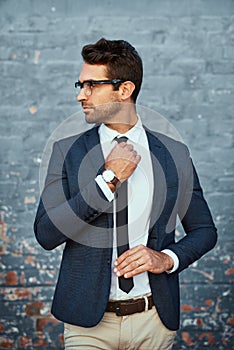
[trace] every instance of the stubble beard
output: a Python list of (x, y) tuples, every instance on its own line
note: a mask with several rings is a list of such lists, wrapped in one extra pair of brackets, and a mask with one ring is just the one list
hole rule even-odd
[(121, 103), (116, 101), (112, 102), (100, 105), (94, 106), (91, 107), (91, 111), (86, 113), (85, 112), (85, 117), (86, 121), (89, 125), (94, 123), (99, 124), (103, 123), (105, 124), (112, 123), (115, 119), (116, 117), (116, 123), (118, 123), (118, 119), (117, 115), (121, 110)]

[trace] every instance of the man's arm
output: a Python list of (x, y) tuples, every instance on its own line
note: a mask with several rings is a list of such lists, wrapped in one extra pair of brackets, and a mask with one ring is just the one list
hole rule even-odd
[[(180, 272), (194, 262), (202, 257), (204, 254), (213, 249), (217, 241), (217, 230), (214, 224), (209, 208), (205, 199), (203, 193), (196, 170), (190, 158), (188, 159), (187, 174), (186, 173), (187, 179), (193, 179), (193, 183), (192, 194), (190, 186), (185, 186), (179, 199), (179, 214), (186, 236), (182, 238), (179, 242), (169, 245), (167, 248), (173, 251), (179, 257), (179, 263), (178, 272)], [(186, 208), (184, 205), (185, 202)]]
[(169, 272), (170, 269), (174, 269), (174, 262), (172, 257), (167, 254), (168, 250), (173, 252), (178, 257), (178, 267), (175, 271), (180, 272), (201, 257), (215, 246), (217, 239), (217, 232), (208, 206), (204, 198), (202, 189), (195, 169), (190, 158), (188, 149), (183, 144), (183, 157), (178, 157), (183, 160), (183, 171), (180, 175), (180, 192), (178, 200), (178, 213), (181, 219), (186, 236), (176, 243), (166, 245), (161, 252), (156, 251), (142, 245), (131, 249), (115, 260), (115, 273), (119, 276), (123, 275), (128, 278), (143, 272), (148, 271), (157, 274), (164, 272)]
[(99, 188), (94, 179), (78, 192), (74, 197), (70, 198), (66, 169), (64, 165), (64, 156), (60, 148), (58, 143), (55, 143), (49, 165), (45, 183), (45, 187), (41, 196), (34, 224), (34, 229), (37, 240), (44, 248), (50, 250), (65, 242), (69, 238), (73, 239), (78, 241), (78, 235), (81, 232), (99, 216), (113, 205), (108, 201)]

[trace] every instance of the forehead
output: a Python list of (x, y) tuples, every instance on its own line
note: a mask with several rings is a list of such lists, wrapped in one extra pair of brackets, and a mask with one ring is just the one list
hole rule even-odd
[(107, 79), (106, 72), (106, 66), (104, 65), (92, 65), (85, 63), (83, 63), (79, 77), (79, 81), (90, 80), (98, 80)]

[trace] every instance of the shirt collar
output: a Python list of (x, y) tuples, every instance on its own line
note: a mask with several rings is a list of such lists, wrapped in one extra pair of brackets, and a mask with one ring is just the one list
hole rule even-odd
[(100, 128), (99, 129), (99, 134), (102, 138), (103, 142), (105, 139), (106, 143), (107, 141), (112, 142), (116, 136), (118, 137), (122, 136), (126, 136), (129, 140), (135, 143), (138, 143), (143, 129), (142, 123), (140, 118), (138, 114), (138, 120), (136, 124), (128, 131), (124, 134), (121, 134), (119, 133), (115, 130), (111, 129), (104, 124), (101, 124)]

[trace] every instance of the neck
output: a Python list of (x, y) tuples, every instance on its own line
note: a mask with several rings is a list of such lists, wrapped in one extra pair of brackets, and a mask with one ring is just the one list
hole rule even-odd
[(108, 121), (108, 122), (104, 124), (111, 129), (115, 130), (116, 131), (121, 134), (125, 134), (128, 131), (137, 123), (138, 119), (136, 112), (135, 105), (132, 106), (128, 106), (129, 108), (120, 111), (119, 115), (118, 115), (113, 122)]

